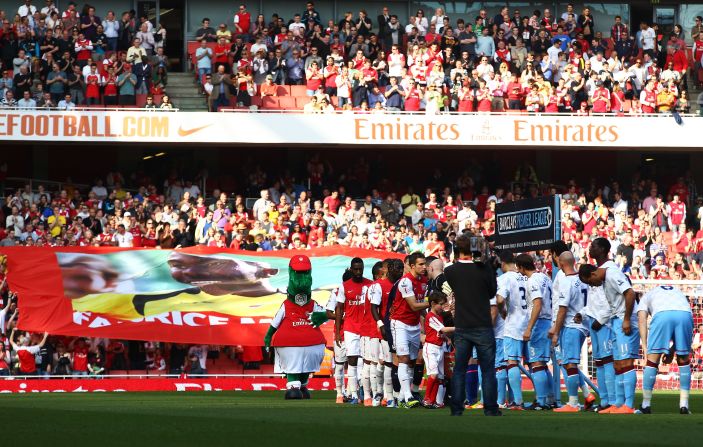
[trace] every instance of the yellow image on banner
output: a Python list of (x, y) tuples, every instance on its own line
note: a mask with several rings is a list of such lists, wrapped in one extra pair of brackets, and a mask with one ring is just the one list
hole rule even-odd
[[(125, 251), (102, 255), (78, 253), (56, 253), (61, 271), (65, 296), (70, 299), (74, 311), (90, 312), (124, 320), (134, 320), (176, 311), (191, 312), (211, 312), (242, 317), (274, 316), (284, 298), (288, 275), (286, 258), (272, 257), (249, 258), (243, 255), (221, 254), (198, 255), (179, 251), (152, 250), (148, 251)], [(324, 258), (318, 261), (325, 266), (317, 268), (313, 288), (313, 299), (324, 307), (332, 292), (341, 281), (341, 276), (349, 260), (340, 256)]]

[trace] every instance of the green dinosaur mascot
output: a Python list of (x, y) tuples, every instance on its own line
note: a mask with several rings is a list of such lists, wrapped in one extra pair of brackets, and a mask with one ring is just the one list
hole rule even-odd
[(319, 327), (327, 320), (326, 310), (312, 300), (312, 269), (310, 259), (304, 255), (295, 255), (289, 262), (289, 280), (286, 299), (276, 314), (264, 339), (267, 349), (272, 346), (275, 350), (276, 372), (285, 373), (287, 378), (286, 399), (310, 399), (310, 394), (307, 387), (310, 374), (318, 370), (323, 359), (326, 341)]

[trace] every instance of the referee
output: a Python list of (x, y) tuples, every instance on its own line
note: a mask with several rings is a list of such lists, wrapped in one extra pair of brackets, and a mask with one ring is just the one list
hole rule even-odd
[(465, 232), (455, 240), (456, 263), (444, 269), (444, 275), (454, 294), (455, 304), (454, 338), (455, 352), (455, 363), (453, 375), (451, 401), (451, 416), (461, 416), (464, 409), (465, 383), (464, 378), (472, 351), (476, 347), (482, 374), (482, 390), (484, 405), (484, 415), (489, 416), (502, 416), (497, 404), (497, 385), (494, 367), (495, 363), (496, 347), (490, 308), (490, 301), (497, 293), (497, 284), (495, 274), (491, 267), (481, 262), (480, 244), (486, 241)]

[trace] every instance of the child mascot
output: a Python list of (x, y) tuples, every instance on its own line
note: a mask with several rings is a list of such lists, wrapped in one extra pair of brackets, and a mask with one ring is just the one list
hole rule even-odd
[(307, 387), (310, 374), (318, 370), (323, 359), (326, 341), (319, 326), (328, 320), (326, 310), (312, 300), (312, 279), (310, 259), (304, 255), (295, 255), (289, 262), (289, 281), (287, 289), (287, 298), (277, 312), (265, 337), (264, 342), (267, 349), (271, 346), (275, 349), (276, 372), (285, 373), (287, 380), (287, 390), (284, 399), (310, 399), (310, 394)]

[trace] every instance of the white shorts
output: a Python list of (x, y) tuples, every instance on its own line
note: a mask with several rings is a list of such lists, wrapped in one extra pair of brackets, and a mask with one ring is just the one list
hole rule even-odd
[(444, 378), (444, 357), (445, 351), (444, 347), (429, 343), (425, 343), (423, 346), (423, 358), (428, 376), (435, 375), (440, 378)]
[(361, 356), (361, 336), (358, 334), (346, 331), (344, 331), (344, 340), (346, 347), (346, 353), (347, 357), (354, 356), (358, 357)]
[(390, 350), (390, 346), (386, 340), (381, 340), (380, 345), (380, 351), (379, 360), (385, 363), (391, 363), (392, 361), (392, 354)]
[(417, 358), (421, 343), (421, 329), (419, 324), (411, 326), (397, 320), (390, 320), (391, 328), (396, 354), (399, 356), (408, 356), (413, 360)]
[(341, 346), (337, 346), (337, 342), (333, 343), (334, 355), (335, 363), (339, 364), (343, 364), (347, 361), (347, 357), (346, 346), (344, 339), (341, 343)]
[(362, 339), (362, 356), (364, 360), (374, 363), (378, 363), (380, 356), (380, 338), (375, 338), (363, 336)]
[(278, 374), (281, 373), (293, 374), (300, 373), (310, 373), (318, 371), (322, 362), (324, 355), (325, 346), (322, 344), (313, 346), (299, 347), (279, 347), (275, 348), (275, 359), (274, 372)]

